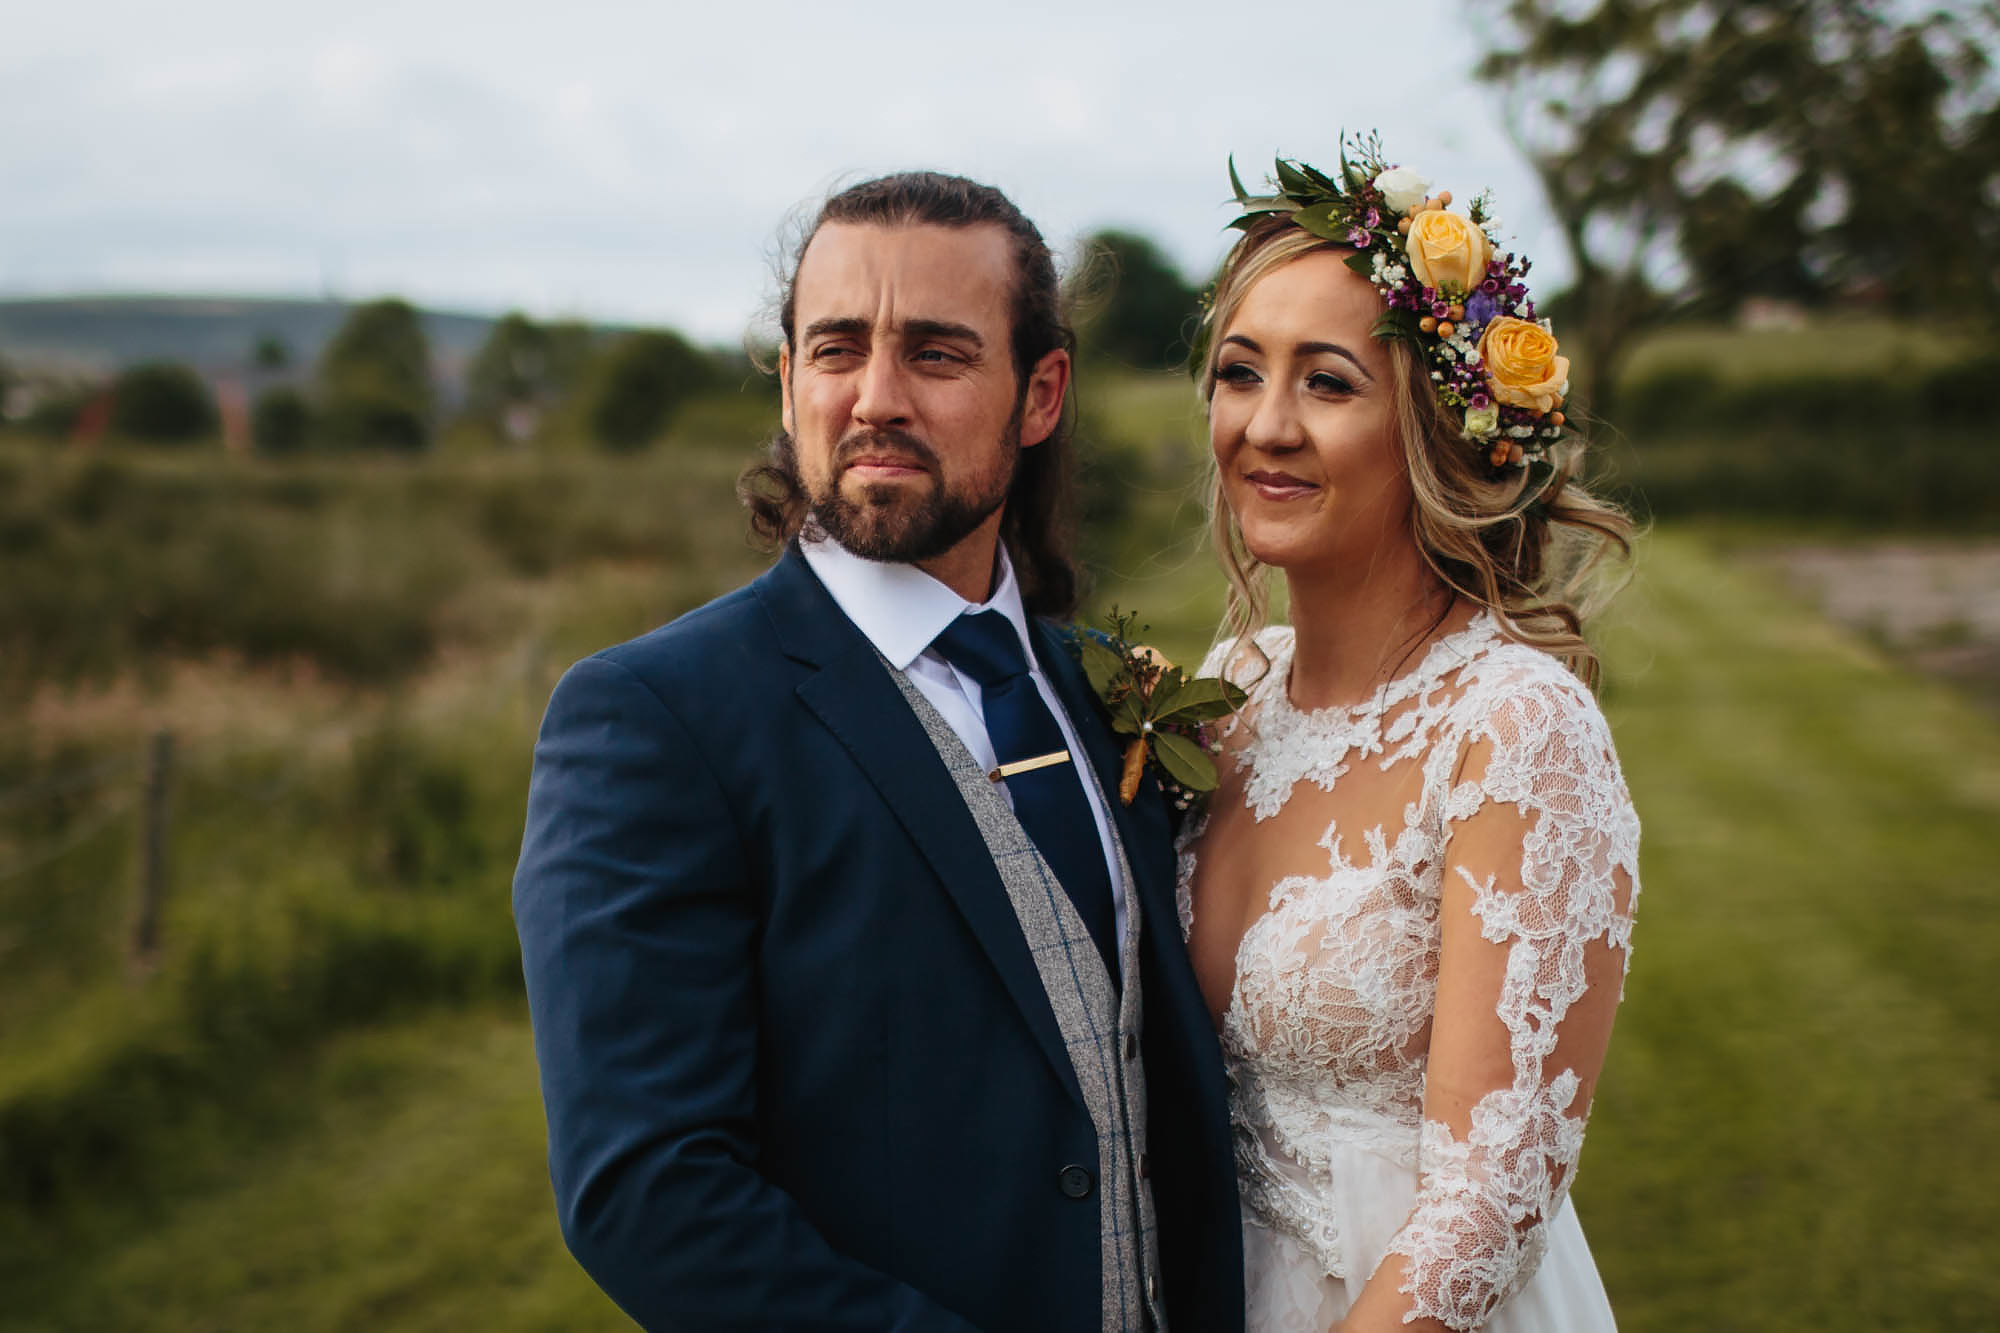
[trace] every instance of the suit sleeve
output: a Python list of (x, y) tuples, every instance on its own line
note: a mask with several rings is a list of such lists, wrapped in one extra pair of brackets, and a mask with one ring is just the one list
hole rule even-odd
[(757, 1172), (757, 920), (742, 839), (721, 789), (680, 719), (644, 682), (616, 662), (594, 657), (574, 666), (554, 691), (538, 743), (514, 902), (549, 1127), (551, 1172), (563, 1235), (579, 1263), (646, 1330), (855, 1329), (966, 1333), (972, 1327), (914, 1289), (833, 1250), (791, 1199)]

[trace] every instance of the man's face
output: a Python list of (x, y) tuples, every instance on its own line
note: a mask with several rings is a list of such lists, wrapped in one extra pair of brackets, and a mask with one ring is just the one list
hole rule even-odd
[(1055, 426), (1068, 373), (1066, 353), (1051, 353), (1020, 386), (1011, 350), (1011, 295), (1014, 278), (1009, 239), (1001, 228), (827, 224), (818, 230), (801, 260), (795, 283), (795, 346), (781, 350), (785, 427), (795, 440), (800, 474), (819, 524), (846, 548), (869, 559), (920, 563), (944, 555), (976, 532), (997, 527), (1021, 447), (1043, 441)]

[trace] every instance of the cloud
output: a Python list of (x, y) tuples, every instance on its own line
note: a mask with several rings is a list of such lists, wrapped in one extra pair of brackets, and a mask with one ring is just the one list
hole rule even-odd
[(1427, 62), (1386, 58), (1329, 4), (1155, 5), (1136, 23), (1122, 7), (1018, 5), (979, 14), (791, 4), (736, 9), (579, 3), (562, 10), (460, 3), (344, 5), (337, 11), (204, 0), (170, 9), (119, 3), (37, 13), (0, 60), (9, 93), (0, 116), (0, 290), (208, 289), (316, 292), (327, 282), (356, 297), (390, 289), (431, 304), (671, 322), (709, 339), (732, 339), (766, 294), (770, 251), (785, 214), (832, 184), (914, 164), (963, 171), (1007, 188), (1059, 246), (1102, 224), (1151, 233), (1191, 272), (1206, 272), (1223, 250), (1224, 156), (1256, 173), (1275, 151), (1327, 161), (1341, 129), (1381, 124), (1391, 145), (1466, 196), (1489, 182), (1543, 259), (1556, 234), (1535, 212), (1531, 176), (1489, 122), (1489, 95), (1464, 78), (1473, 54), (1448, 0), (1400, 5), (1397, 49), (1429, 52)]

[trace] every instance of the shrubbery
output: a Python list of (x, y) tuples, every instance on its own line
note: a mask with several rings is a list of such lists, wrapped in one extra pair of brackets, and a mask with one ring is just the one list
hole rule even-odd
[(670, 571), (706, 543), (723, 552), (744, 553), (740, 516), (710, 499), (734, 468), (731, 456), (657, 461), (428, 462), (418, 473), (357, 468), (334, 461), (229, 469), (131, 454), (56, 458), (0, 453), (0, 553), (8, 572), (0, 584), (0, 697), (48, 682), (97, 680), (218, 653), (255, 665), (306, 665), (318, 674), (356, 683), (389, 683), (424, 667), (437, 646), (445, 609), (477, 580), (499, 574), (536, 576), (589, 559), (642, 559)]
[(1782, 518), (1862, 526), (1975, 528), (2000, 523), (2000, 452), (1993, 449), (1987, 418), (1993, 384), (2000, 384), (2000, 358), (1990, 355), (1923, 368), (1891, 367), (1888, 373), (1858, 374), (1843, 366), (1820, 371), (1784, 370), (1749, 376), (1718, 364), (1671, 363), (1633, 380), (1620, 391), (1618, 419), (1593, 431), (1611, 487), (1642, 512), (1661, 517), (1715, 515)]
[(219, 422), (214, 398), (201, 378), (187, 366), (170, 362), (151, 362), (134, 366), (121, 373), (112, 384), (111, 430), (130, 439), (167, 443), (187, 443), (214, 434)]

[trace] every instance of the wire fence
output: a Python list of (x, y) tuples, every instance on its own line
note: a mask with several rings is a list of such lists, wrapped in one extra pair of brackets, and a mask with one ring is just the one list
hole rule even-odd
[[(348, 715), (283, 738), (281, 757), (268, 773), (245, 775), (241, 760), (269, 749), (264, 743), (240, 737), (206, 739), (189, 746), (173, 726), (157, 729), (137, 743), (99, 758), (0, 789), (0, 820), (20, 821), (62, 801), (85, 805), (63, 826), (37, 839), (7, 841), (0, 826), (0, 887), (49, 871), (123, 829), (135, 850), (132, 952), (142, 962), (157, 954), (163, 903), (169, 887), (175, 797), (198, 787), (205, 814), (218, 803), (237, 811), (262, 811), (302, 789), (322, 766), (316, 758), (330, 743), (353, 739), (366, 729), (366, 720)], [(496, 675), (495, 684), (522, 685), (530, 713), (537, 718), (550, 688), (547, 644), (530, 635)]]

